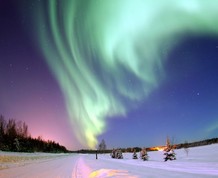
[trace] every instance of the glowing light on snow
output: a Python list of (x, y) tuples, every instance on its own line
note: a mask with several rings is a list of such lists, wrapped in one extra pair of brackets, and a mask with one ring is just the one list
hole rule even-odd
[(95, 171), (90, 174), (89, 177), (90, 178), (106, 177), (111, 177), (113, 176), (118, 177), (116, 176), (122, 177), (124, 176), (126, 178), (136, 178), (139, 176), (132, 176), (128, 173), (129, 172), (125, 170), (121, 170), (105, 169), (101, 169), (96, 171)]
[(163, 65), (166, 56), (169, 51), (179, 40), (182, 35), (190, 34), (218, 34), (218, 25), (217, 21), (218, 13), (218, 2), (213, 0), (187, 0), (179, 1), (169, 0), (161, 1), (157, 3), (151, 0), (100, 0), (95, 0), (91, 1), (83, 0), (69, 0), (61, 1), (53, 0), (39, 3), (39, 7), (35, 18), (37, 22), (36, 29), (38, 33), (37, 39), (47, 62), (58, 82), (65, 98), (67, 109), (72, 126), (78, 139), (83, 145), (93, 148), (98, 144), (96, 137), (101, 134), (106, 130), (106, 118), (109, 116), (120, 115), (124, 115), (131, 105), (124, 101), (136, 101), (147, 97), (152, 90), (157, 86), (164, 74)]

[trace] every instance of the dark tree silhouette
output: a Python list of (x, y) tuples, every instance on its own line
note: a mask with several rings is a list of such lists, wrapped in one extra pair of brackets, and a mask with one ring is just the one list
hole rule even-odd
[(49, 141), (45, 141), (40, 137), (36, 138), (32, 138), (29, 133), (27, 124), (24, 122), (20, 121), (16, 122), (17, 121), (13, 119), (9, 119), (7, 122), (1, 114), (0, 117), (0, 150), (5, 151), (13, 151), (30, 152), (34, 152), (38, 151), (43, 152), (56, 152), (54, 153), (61, 152), (68, 152), (68, 150), (64, 147), (53, 141), (47, 140)]
[(99, 145), (98, 149), (102, 154), (106, 149), (106, 144), (104, 140), (104, 138)]

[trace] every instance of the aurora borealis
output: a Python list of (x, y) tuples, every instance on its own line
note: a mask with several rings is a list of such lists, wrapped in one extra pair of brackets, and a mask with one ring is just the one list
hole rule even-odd
[[(66, 107), (65, 117), (60, 121), (70, 124), (73, 132), (80, 144), (85, 147), (96, 148), (99, 138), (106, 138), (114, 147), (119, 140), (121, 145), (128, 142), (127, 146), (144, 143), (135, 142), (150, 134), (155, 141), (147, 144), (163, 144), (159, 141), (169, 135), (175, 135), (180, 142), (189, 139), (188, 135), (193, 132), (202, 133), (202, 135), (197, 134), (190, 139), (196, 139), (217, 136), (218, 125), (217, 120), (218, 114), (215, 110), (215, 106), (218, 102), (216, 89), (217, 77), (209, 77), (218, 74), (207, 73), (200, 67), (209, 64), (202, 59), (204, 55), (193, 46), (205, 44), (209, 46), (215, 44), (212, 52), (206, 47), (198, 47), (211, 52), (205, 54), (208, 61), (215, 60), (204, 70), (211, 71), (218, 67), (218, 25), (217, 21), (218, 11), (218, 2), (213, 0), (185, 0), (178, 2), (168, 0), (156, 2), (149, 0), (104, 0), (53, 0), (51, 1), (32, 1), (28, 2), (22, 1), (18, 7), (19, 14), (27, 19), (23, 27), (31, 37), (35, 52), (47, 63), (47, 67), (57, 82), (63, 96), (62, 107)], [(172, 123), (172, 132), (167, 129), (166, 123)], [(186, 131), (181, 123), (190, 123)], [(189, 55), (178, 52), (187, 50)], [(208, 92), (210, 84), (214, 90)], [(146, 125), (146, 131), (139, 125)], [(194, 92), (194, 100), (190, 97)], [(210, 101), (214, 98), (212, 107)], [(200, 110), (199, 105), (205, 106)], [(205, 112), (199, 115), (198, 111)], [(133, 133), (138, 139), (133, 138)], [(145, 138), (149, 141), (149, 135)], [(190, 49), (186, 48), (190, 44)], [(200, 84), (208, 81), (204, 85)], [(213, 93), (213, 97), (208, 96)], [(202, 124), (192, 124), (197, 122)]]

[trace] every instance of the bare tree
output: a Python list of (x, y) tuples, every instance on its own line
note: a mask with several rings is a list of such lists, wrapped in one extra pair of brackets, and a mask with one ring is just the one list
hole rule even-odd
[(24, 122), (23, 121), (23, 125), (22, 129), (23, 133), (23, 137), (26, 138), (29, 136), (28, 127), (26, 123)]
[(189, 151), (188, 142), (189, 141), (185, 141), (184, 145), (184, 149), (187, 156), (188, 156)]
[(18, 136), (23, 138), (27, 138), (29, 133), (28, 132), (28, 127), (25, 122), (20, 121), (16, 123), (16, 127), (17, 133)]
[(99, 145), (98, 149), (103, 152), (106, 150), (106, 144), (104, 140), (104, 138)]
[(6, 134), (9, 136), (7, 137), (14, 138), (17, 136), (16, 123), (14, 119), (9, 119), (9, 120), (6, 126)]
[(169, 149), (171, 147), (170, 142), (169, 136), (168, 138), (167, 136), (166, 143), (166, 147)]

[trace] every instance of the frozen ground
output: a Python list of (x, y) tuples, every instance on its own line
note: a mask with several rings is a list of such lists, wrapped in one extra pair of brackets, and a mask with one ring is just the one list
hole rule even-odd
[(188, 157), (183, 149), (175, 151), (177, 155), (177, 160), (164, 162), (163, 159), (163, 152), (158, 151), (156, 152), (148, 152), (150, 158), (149, 161), (135, 160), (132, 159), (132, 154), (127, 153), (123, 153), (124, 159), (120, 160), (115, 159), (111, 159), (109, 154), (98, 155), (98, 160), (95, 159), (95, 155), (87, 154), (64, 154), (26, 153), (14, 153), (0, 152), (0, 177), (3, 178), (102, 178), (106, 177), (125, 178), (166, 178), (174, 177), (187, 178), (212, 178), (218, 177), (218, 144), (213, 144), (213, 145), (191, 148), (189, 148)]

